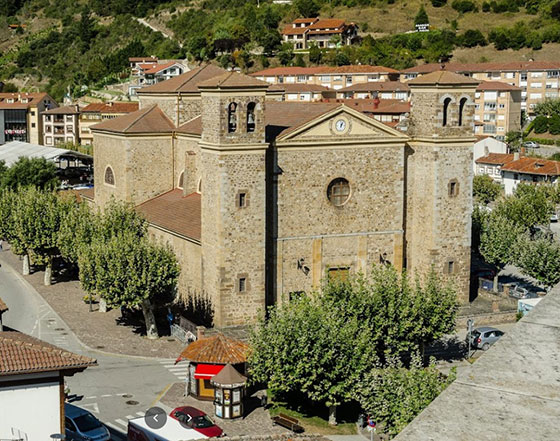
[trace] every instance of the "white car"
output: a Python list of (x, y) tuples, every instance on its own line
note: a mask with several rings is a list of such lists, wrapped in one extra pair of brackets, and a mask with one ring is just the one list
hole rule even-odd
[(550, 222), (558, 222), (559, 220), (558, 214), (557, 213), (553, 213), (550, 217)]
[(528, 148), (539, 148), (540, 146), (537, 142), (533, 141), (527, 141), (523, 143), (523, 147)]

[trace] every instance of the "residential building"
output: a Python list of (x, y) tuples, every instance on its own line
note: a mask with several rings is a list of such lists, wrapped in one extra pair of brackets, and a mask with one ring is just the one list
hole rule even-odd
[(377, 97), (383, 100), (387, 99), (402, 100), (408, 101), (410, 97), (410, 90), (407, 84), (399, 81), (381, 81), (377, 82), (359, 82), (344, 88), (337, 90), (337, 98), (350, 99), (372, 99)]
[(285, 26), (282, 31), (282, 35), (284, 43), (292, 43), (295, 49), (307, 49), (313, 45), (315, 45), (320, 48), (334, 48), (343, 45), (351, 45), (357, 38), (357, 33), (358, 27), (353, 23), (347, 23), (343, 20), (337, 19), (321, 19), (317, 18), (300, 18)]
[(135, 102), (109, 102), (107, 103), (92, 103), (81, 109), (79, 117), (79, 135), (80, 143), (84, 145), (91, 145), (93, 142), (93, 136), (90, 129), (93, 125), (105, 120), (128, 114), (139, 109), (139, 103)]
[(65, 434), (65, 422), (64, 405), (65, 401), (64, 384), (64, 377), (73, 375), (97, 364), (96, 360), (67, 351), (25, 334), (14, 331), (0, 332), (0, 402), (2, 407), (0, 422), (0, 440), (52, 440), (52, 434)]
[(508, 131), (521, 131), (521, 113), (522, 93), (521, 88), (503, 82), (495, 81), (483, 81), (477, 88), (475, 99), (475, 135), (489, 135), (503, 141)]
[(47, 93), (21, 93), (0, 93), (0, 145), (13, 140), (40, 144), (43, 140), (43, 122), (40, 116), (43, 111), (59, 106)]
[(487, 156), (491, 153), (505, 154), (509, 152), (508, 146), (505, 142), (497, 140), (496, 138), (489, 136), (479, 136), (478, 141), (474, 144), (473, 151), (473, 170), (475, 174), (477, 174), (476, 161), (480, 158)]
[(529, 61), (527, 62), (483, 63), (449, 63), (443, 64), (433, 63), (412, 67), (401, 72), (401, 81), (405, 82), (424, 74), (440, 70), (447, 70), (466, 75), (479, 80), (506, 83), (521, 88), (521, 110), (526, 112), (530, 117), (534, 115), (534, 106), (545, 98), (559, 98), (560, 84), (560, 62)]
[(503, 185), (502, 167), (506, 164), (514, 160), (514, 154), (502, 153), (489, 153), (474, 160), (476, 165), (475, 170), (475, 175), (486, 175), (490, 177), (495, 181)]
[(322, 85), (293, 83), (291, 84), (279, 84), (270, 86), (267, 91), (267, 95), (273, 95), (276, 93), (280, 94), (280, 101), (300, 101), (305, 102), (320, 101), (324, 99), (330, 99), (335, 98), (336, 92)]
[(133, 71), (133, 75), (136, 79), (136, 84), (129, 86), (129, 95), (136, 95), (137, 89), (164, 81), (180, 75), (189, 70), (183, 63), (175, 60), (165, 62), (138, 63), (136, 69)]
[[(410, 102), (401, 100), (373, 98), (375, 99), (335, 99), (331, 100), (325, 99), (326, 102), (335, 102), (342, 103), (349, 107), (357, 110), (377, 120), (393, 127), (396, 127), (401, 121), (405, 121), (410, 112), (411, 106)], [(405, 126), (399, 126), (399, 129), (406, 131)]]
[(66, 143), (79, 144), (79, 133), (78, 126), (80, 110), (78, 105), (69, 105), (48, 110), (42, 113), (43, 126), (44, 130), (42, 145), (53, 146)]
[(432, 269), (455, 282), (461, 301), (469, 301), (472, 188), (472, 166), (474, 98), (478, 81), (449, 72), (437, 72), (409, 82), (411, 101), (406, 134), (350, 106), (336, 102), (281, 102), (267, 99), (269, 84), (248, 76), (204, 65), (176, 78), (139, 90), (140, 111), (92, 126), (95, 143), (94, 161), (95, 183), (93, 203), (100, 208), (113, 198), (132, 202), (148, 221), (150, 234), (173, 247), (182, 269), (178, 285), (178, 298), (186, 303), (193, 294), (203, 296), (213, 313), (213, 325), (220, 327), (253, 323), (267, 307), (288, 299), (291, 292), (319, 290), (325, 277), (343, 277), (350, 273), (368, 273), (374, 263), (387, 262), (421, 276)]
[(147, 64), (157, 64), (158, 62), (158, 58), (156, 57), (130, 57), (129, 59), (129, 63), (131, 70), (132, 76), (136, 75), (141, 68), (140, 65)]
[(517, 186), (520, 182), (527, 183), (545, 183), (556, 184), (560, 175), (560, 161), (555, 161), (539, 158), (520, 156), (516, 155), (513, 160), (504, 164), (501, 168), (502, 178), (504, 186), (505, 194), (509, 195), (513, 194)]
[(396, 70), (382, 66), (358, 65), (349, 65), (350, 66), (327, 67), (329, 66), (305, 67), (275, 67), (252, 73), (251, 76), (271, 84), (310, 84), (321, 85), (330, 89), (339, 90), (358, 83), (379, 82), (388, 81), (399, 78), (399, 74)]

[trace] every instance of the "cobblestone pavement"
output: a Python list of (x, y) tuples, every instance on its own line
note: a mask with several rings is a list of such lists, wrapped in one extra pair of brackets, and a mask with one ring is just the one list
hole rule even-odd
[(287, 433), (286, 429), (272, 423), (268, 410), (260, 406), (260, 401), (255, 394), (246, 400), (245, 410), (246, 416), (233, 420), (225, 420), (215, 417), (214, 406), (212, 401), (200, 401), (190, 396), (184, 396), (185, 384), (181, 382), (173, 385), (159, 401), (170, 409), (181, 406), (192, 406), (206, 412), (224, 431), (229, 436), (258, 435), (267, 435)]
[[(44, 287), (43, 281), (44, 273), (36, 269), (31, 275), (25, 276), (25, 280), (35, 288), (40, 294), (61, 317), (76, 335), (82, 343), (93, 349), (111, 353), (137, 356), (167, 358), (176, 358), (183, 348), (183, 343), (167, 337), (162, 337), (156, 340), (149, 340), (140, 334), (137, 327), (120, 323), (121, 317), (121, 310), (113, 310), (103, 313), (97, 311), (97, 305), (94, 305), (94, 312), (89, 312), (89, 306), (83, 300), (84, 293), (78, 280), (56, 280), (56, 272), (53, 270), (53, 285)], [(16, 255), (9, 251), (9, 244), (4, 243), (4, 250), (0, 252), (0, 263), (9, 265), (21, 275), (22, 269), (22, 260)]]

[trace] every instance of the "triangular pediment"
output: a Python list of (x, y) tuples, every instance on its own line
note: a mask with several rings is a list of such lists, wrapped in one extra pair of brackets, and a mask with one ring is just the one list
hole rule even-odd
[(375, 139), (384, 140), (388, 139), (399, 140), (404, 140), (408, 139), (407, 135), (365, 114), (344, 105), (341, 105), (298, 126), (292, 128), (288, 131), (283, 133), (277, 140), (282, 142), (297, 141), (315, 141), (326, 140), (335, 141), (368, 140)]

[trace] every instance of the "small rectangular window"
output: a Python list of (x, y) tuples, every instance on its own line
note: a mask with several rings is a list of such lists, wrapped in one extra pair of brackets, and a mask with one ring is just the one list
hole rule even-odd
[(246, 290), (246, 278), (244, 277), (240, 278), (239, 279), (239, 292), (245, 292)]
[(458, 183), (455, 181), (451, 181), (449, 184), (448, 188), (448, 192), (450, 197), (455, 197), (458, 193)]
[(238, 203), (239, 207), (245, 207), (246, 205), (246, 193), (239, 193)]
[(454, 272), (454, 261), (448, 261), (447, 266), (447, 273), (449, 274), (453, 274)]

